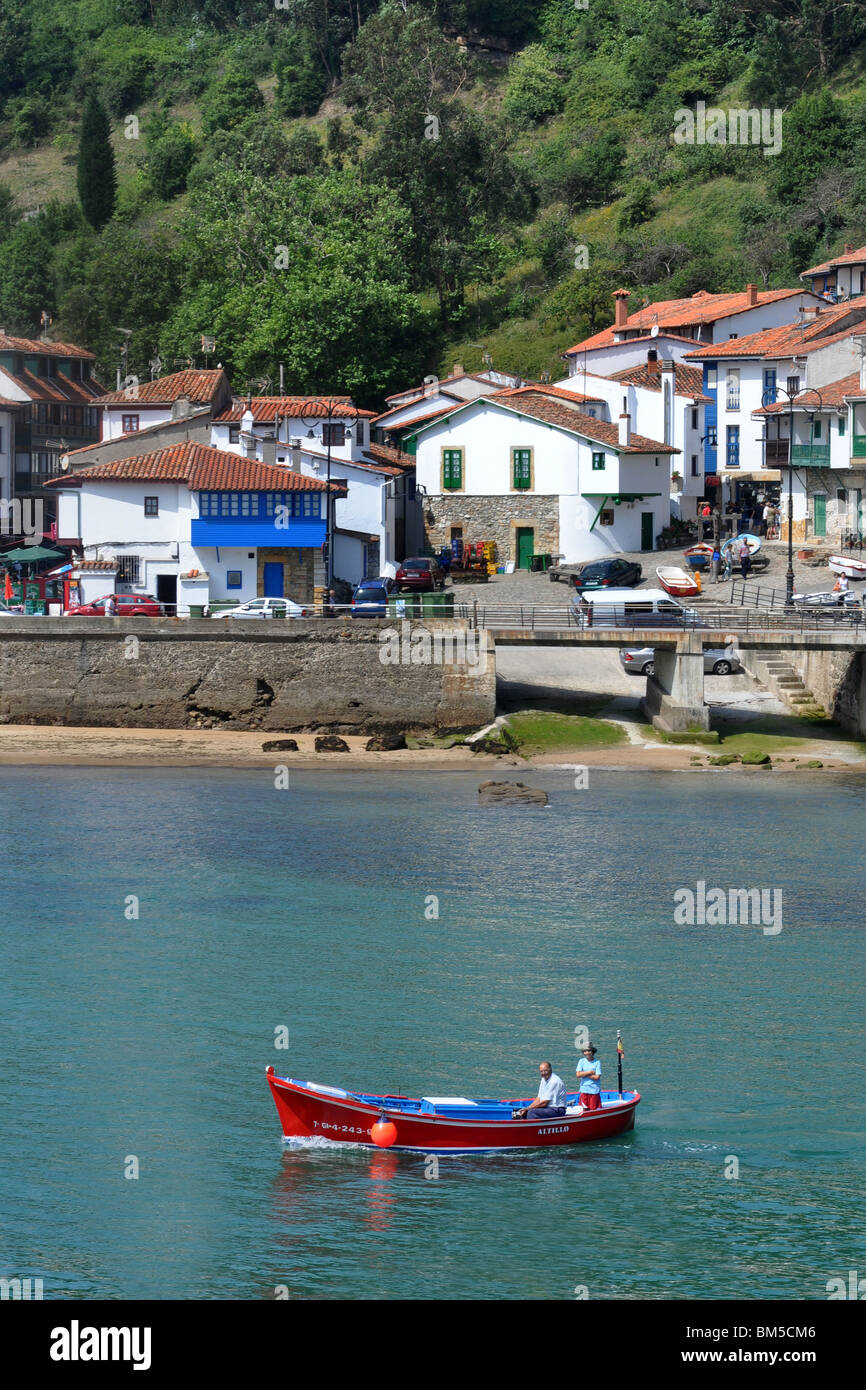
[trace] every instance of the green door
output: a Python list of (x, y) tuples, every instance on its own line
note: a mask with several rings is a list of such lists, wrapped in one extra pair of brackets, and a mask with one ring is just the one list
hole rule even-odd
[(816, 494), (813, 499), (814, 507), (814, 533), (815, 537), (822, 537), (826, 536), (826, 496)]
[(654, 514), (651, 512), (641, 512), (641, 550), (652, 550), (654, 542)]
[(529, 571), (534, 548), (534, 528), (516, 528), (517, 569)]

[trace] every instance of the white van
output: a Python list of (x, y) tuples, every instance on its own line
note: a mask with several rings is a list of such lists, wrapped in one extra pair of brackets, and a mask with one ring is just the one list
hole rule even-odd
[(705, 627), (696, 609), (686, 607), (661, 589), (610, 589), (581, 592), (574, 597), (572, 604), (578, 627), (650, 627)]

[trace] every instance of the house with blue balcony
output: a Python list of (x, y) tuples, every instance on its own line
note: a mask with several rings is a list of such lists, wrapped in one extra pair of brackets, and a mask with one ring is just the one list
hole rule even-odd
[[(151, 594), (179, 614), (218, 600), (246, 601), (259, 596), (287, 597), (301, 603), (312, 603), (325, 584), (324, 550), (328, 524), (328, 504), (345, 495), (345, 485), (307, 476), (288, 465), (267, 463), (197, 442), (189, 441), (78, 469), (52, 483), (58, 494), (58, 516), (64, 534), (86, 562), (115, 561), (117, 589)], [(95, 589), (81, 596), (87, 602), (116, 586), (89, 564), (81, 580)]]

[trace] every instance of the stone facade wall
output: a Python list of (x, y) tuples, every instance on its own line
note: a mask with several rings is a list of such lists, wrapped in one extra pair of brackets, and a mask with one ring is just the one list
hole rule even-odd
[(831, 716), (849, 733), (866, 737), (866, 663), (863, 652), (798, 651), (791, 653), (792, 663), (807, 687)]
[[(866, 469), (834, 470), (826, 469), (800, 469), (806, 484), (806, 518), (794, 517), (792, 532), (794, 542), (811, 542), (817, 544), (836, 544), (844, 534), (857, 528), (856, 509), (852, 495), (859, 489), (863, 495), (863, 505), (866, 505)], [(815, 537), (813, 499), (816, 493), (826, 494), (826, 536)], [(781, 486), (783, 515), (781, 523), (781, 538), (787, 540), (787, 472), (783, 468)], [(845, 488), (849, 498), (844, 502), (837, 501), (836, 491)]]
[(513, 493), (502, 495), (474, 496), (457, 493), (447, 493), (424, 498), (425, 540), (435, 551), (451, 543), (451, 526), (463, 526), (463, 542), (495, 541), (498, 561), (517, 561), (516, 528), (532, 527), (535, 532), (533, 551), (559, 553), (559, 496)]
[[(7, 619), (0, 630), (0, 722), (90, 726), (164, 728), (215, 727), (269, 731), (323, 730), (352, 733), (406, 730), (471, 730), (490, 722), (495, 715), (495, 662), (492, 643), (461, 663), (449, 651), (450, 664), (419, 664), (408, 659), (385, 665), (381, 632), (393, 633), (396, 625), (383, 621), (319, 620), (238, 624), (211, 620), (38, 619)], [(435, 632), (465, 632), (463, 624), (428, 623), (405, 626)]]
[(283, 563), (283, 596), (301, 604), (313, 603), (316, 578), (315, 558), (320, 554), (312, 549), (301, 549), (293, 547), (259, 547), (257, 551), (257, 575), (256, 592), (260, 595), (264, 593), (264, 565), (269, 562)]

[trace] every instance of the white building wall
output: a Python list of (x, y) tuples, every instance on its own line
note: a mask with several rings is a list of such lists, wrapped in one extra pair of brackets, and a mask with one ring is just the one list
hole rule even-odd
[(123, 416), (138, 416), (140, 431), (171, 420), (171, 411), (169, 407), (147, 407), (133, 398), (121, 406), (103, 409), (101, 440), (105, 441), (118, 438), (127, 433), (123, 428)]
[(13, 493), (14, 472), (12, 458), (13, 415), (10, 411), (0, 410), (0, 498), (11, 500)]

